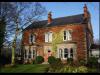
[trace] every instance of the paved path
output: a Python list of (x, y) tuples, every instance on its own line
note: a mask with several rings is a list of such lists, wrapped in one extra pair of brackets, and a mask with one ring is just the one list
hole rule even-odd
[(44, 62), (41, 64), (50, 64), (48, 62)]

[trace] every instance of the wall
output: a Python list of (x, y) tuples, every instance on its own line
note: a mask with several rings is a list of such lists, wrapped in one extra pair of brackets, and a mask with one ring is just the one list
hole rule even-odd
[[(45, 41), (45, 35), (44, 37), (45, 32), (51, 31), (55, 34), (53, 34), (54, 39), (53, 37), (53, 42), (51, 43), (52, 47), (52, 49), (55, 53), (57, 49), (57, 45), (56, 47), (57, 43), (59, 43), (63, 42), (63, 41), (62, 37), (61, 39), (62, 35), (61, 32), (64, 30), (68, 29), (72, 29), (72, 41), (75, 41), (77, 44), (77, 54), (78, 60), (85, 59), (87, 55), (85, 54), (87, 54), (86, 47), (86, 40), (84, 30), (84, 26), (79, 24), (71, 24), (69, 25), (62, 25), (58, 27), (59, 26), (55, 26), (46, 28), (40, 28), (29, 30), (24, 31), (23, 38), (23, 44), (25, 45), (29, 45), (29, 34), (31, 33), (35, 33), (36, 35), (36, 43), (42, 46), (44, 46), (46, 44)], [(41, 50), (42, 52), (42, 56), (43, 54), (43, 50)], [(60, 34), (61, 36), (59, 36)]]

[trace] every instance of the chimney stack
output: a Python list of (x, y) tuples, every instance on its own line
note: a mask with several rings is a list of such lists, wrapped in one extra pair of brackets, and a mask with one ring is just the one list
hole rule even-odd
[(84, 19), (88, 18), (88, 9), (86, 3), (83, 8), (84, 8)]
[(49, 25), (52, 21), (52, 15), (50, 11), (48, 14), (48, 23)]

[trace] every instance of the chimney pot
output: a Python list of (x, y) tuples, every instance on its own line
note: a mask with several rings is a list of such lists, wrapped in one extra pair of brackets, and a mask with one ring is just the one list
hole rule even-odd
[(83, 9), (84, 7), (84, 17), (85, 19), (88, 18), (88, 9), (86, 4), (85, 3)]
[(52, 21), (52, 15), (50, 11), (48, 14), (48, 23), (49, 25)]

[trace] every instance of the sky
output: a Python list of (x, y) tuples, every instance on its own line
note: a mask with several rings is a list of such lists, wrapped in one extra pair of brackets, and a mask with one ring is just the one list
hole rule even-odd
[[(91, 20), (93, 31), (94, 39), (99, 39), (99, 15), (100, 17), (99, 12), (99, 2), (41, 2), (42, 5), (46, 8), (47, 12), (51, 11), (52, 13), (52, 18), (62, 17), (66, 16), (75, 15), (83, 13), (83, 8), (85, 3), (86, 3), (89, 11), (91, 15)], [(42, 19), (47, 20), (47, 13), (46, 15), (42, 17)]]

